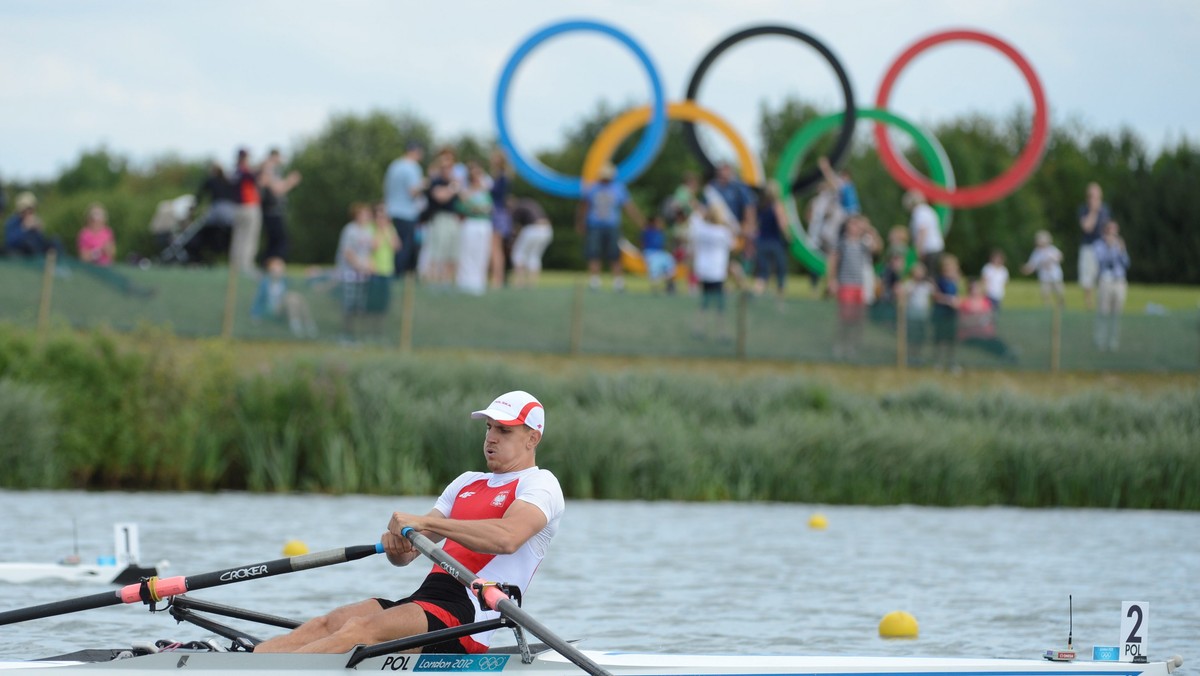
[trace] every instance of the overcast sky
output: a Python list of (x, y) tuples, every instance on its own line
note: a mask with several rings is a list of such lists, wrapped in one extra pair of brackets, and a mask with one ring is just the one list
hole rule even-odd
[[(289, 148), (319, 131), (333, 113), (410, 110), (430, 120), (439, 134), (494, 134), (492, 104), (497, 76), (511, 52), (531, 33), (552, 22), (570, 18), (601, 19), (627, 32), (651, 53), (670, 99), (681, 99), (692, 70), (708, 48), (736, 29), (763, 23), (791, 25), (821, 38), (845, 64), (860, 106), (872, 105), (883, 73), (901, 51), (929, 33), (954, 28), (980, 29), (1009, 42), (1030, 61), (1042, 80), (1056, 124), (1075, 119), (1100, 132), (1130, 126), (1153, 148), (1200, 138), (1200, 2), (1193, 0), (776, 0), (467, 1), (403, 2), (396, 0), (1, 0), (0, 10), (0, 174), (6, 181), (52, 177), (85, 150), (104, 145), (139, 162), (170, 152), (193, 158), (229, 159), (240, 144), (260, 153), (270, 146)], [(604, 100), (614, 104), (648, 101), (647, 79), (636, 59), (618, 43), (595, 34), (571, 33), (546, 42), (520, 67), (509, 99), (512, 132), (523, 149), (535, 150), (558, 144), (563, 130)], [(799, 96), (833, 113), (844, 106), (834, 75), (813, 50), (783, 37), (745, 42), (718, 60), (700, 92), (699, 102), (730, 121), (757, 148), (756, 116), (759, 106)], [(1023, 77), (1004, 56), (986, 47), (956, 42), (932, 49), (911, 63), (896, 84), (890, 110), (927, 125), (973, 111), (1001, 117), (1032, 101)]]

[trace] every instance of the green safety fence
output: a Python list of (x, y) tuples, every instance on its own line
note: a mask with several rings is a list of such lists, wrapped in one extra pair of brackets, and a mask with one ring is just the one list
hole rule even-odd
[(1120, 346), (1116, 351), (1098, 349), (1094, 343), (1095, 314), (1068, 310), (1057, 316), (1051, 308), (1003, 309), (997, 315), (995, 340), (957, 342), (952, 363), (944, 363), (931, 343), (932, 329), (927, 326), (923, 344), (915, 327), (907, 327), (902, 345), (893, 308), (879, 305), (869, 310), (858, 349), (849, 355), (840, 343), (836, 303), (826, 300), (742, 296), (730, 291), (720, 330), (696, 332), (699, 298), (685, 290), (675, 294), (618, 293), (559, 286), (495, 290), (479, 296), (415, 284), (406, 296), (404, 280), (388, 283), (389, 301), (383, 313), (348, 317), (342, 312), (342, 286), (325, 270), (293, 271), (288, 285), (312, 318), (316, 332), (295, 329), (283, 318), (254, 319), (250, 314), (259, 281), (247, 276), (231, 277), (227, 268), (133, 267), (94, 268), (69, 258), (57, 261), (48, 275), (44, 260), (0, 259), (0, 320), (33, 328), (45, 324), (130, 330), (145, 325), (165, 327), (180, 336), (369, 345), (406, 349), (451, 348), (562, 354), (647, 356), (669, 358), (738, 358), (927, 368), (956, 367), (967, 369), (1184, 372), (1200, 370), (1200, 319), (1196, 312), (1178, 311), (1147, 314), (1130, 307), (1120, 320)]

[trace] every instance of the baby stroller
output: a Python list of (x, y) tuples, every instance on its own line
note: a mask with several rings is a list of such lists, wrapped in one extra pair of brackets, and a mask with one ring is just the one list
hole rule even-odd
[(159, 262), (166, 264), (209, 264), (215, 255), (228, 250), (232, 225), (233, 203), (217, 202), (209, 209), (198, 216), (195, 212), (195, 196), (184, 195), (173, 199), (161, 201), (158, 205), (150, 227), (157, 243), (162, 249), (158, 257)]

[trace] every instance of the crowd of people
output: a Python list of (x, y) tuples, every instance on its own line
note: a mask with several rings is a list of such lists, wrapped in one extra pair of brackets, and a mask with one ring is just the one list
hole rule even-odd
[[(589, 288), (599, 290), (607, 267), (614, 292), (625, 290), (622, 224), (626, 218), (640, 230), (640, 254), (653, 290), (674, 293), (682, 283), (699, 299), (692, 335), (701, 340), (730, 341), (732, 332), (725, 317), (727, 285), (760, 296), (770, 291), (783, 311), (792, 238), (800, 236), (823, 255), (827, 269), (810, 273), (815, 286), (823, 277), (825, 296), (837, 303), (837, 328), (832, 341), (834, 358), (854, 359), (862, 351), (866, 322), (871, 318), (892, 319), (902, 303), (911, 360), (957, 370), (956, 346), (973, 344), (1008, 360), (1016, 357), (995, 330), (1009, 275), (1003, 251), (995, 250), (978, 274), (965, 279), (955, 256), (947, 252), (940, 217), (921, 192), (910, 189), (901, 200), (910, 222), (889, 228), (885, 240), (865, 215), (852, 175), (819, 158), (822, 181), (804, 210), (806, 231), (793, 232), (783, 206), (782, 187), (771, 181), (755, 189), (738, 180), (730, 163), (719, 163), (708, 181), (688, 172), (654, 212), (643, 214), (610, 164), (600, 170), (598, 180), (584, 186), (574, 224), (582, 238)], [(512, 170), (504, 153), (496, 149), (487, 163), (459, 160), (453, 147), (440, 147), (425, 166), (426, 147), (411, 141), (382, 177), (382, 202), (349, 204), (349, 220), (342, 228), (329, 281), (337, 283), (346, 340), (379, 333), (390, 304), (392, 280), (410, 274), (433, 291), (453, 289), (475, 295), (504, 286), (536, 286), (544, 254), (554, 237), (554, 229), (539, 201), (511, 194)], [(285, 220), (289, 193), (301, 183), (300, 173), (287, 171), (280, 151), (272, 148), (257, 166), (243, 147), (231, 171), (214, 161), (190, 204), (201, 222), (200, 237), (223, 237), (232, 267), (260, 280), (251, 315), (285, 322), (296, 336), (313, 337), (317, 332), (306, 300), (287, 282), (288, 230)], [(1087, 309), (1096, 311), (1094, 342), (1099, 351), (1118, 350), (1130, 260), (1118, 226), (1098, 184), (1090, 183), (1079, 211), (1078, 280)], [(33, 193), (22, 192), (5, 224), (5, 251), (32, 257), (65, 249), (60, 239), (46, 234)], [(1048, 231), (1041, 230), (1019, 272), (1037, 277), (1044, 303), (1064, 305), (1063, 254)], [(117, 259), (117, 245), (103, 204), (89, 204), (74, 242), (78, 259), (93, 266), (108, 267)]]

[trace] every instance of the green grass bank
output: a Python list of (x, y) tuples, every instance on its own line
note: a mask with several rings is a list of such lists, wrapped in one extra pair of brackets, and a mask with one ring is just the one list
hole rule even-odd
[(393, 351), (343, 350), (184, 340), (147, 328), (130, 334), (57, 331), (41, 339), (26, 329), (0, 324), (0, 486), (11, 488), (300, 491), (430, 495), (464, 469), (478, 467), (483, 427), (466, 416), (505, 389), (528, 388), (548, 405), (547, 434), (539, 456), (573, 498), (672, 500), (760, 500), (847, 504), (1003, 505), (1200, 509), (1200, 388), (1192, 377), (1172, 379), (1170, 386), (1116, 387), (1099, 377), (1066, 393), (1051, 386), (990, 386), (986, 381), (902, 383), (884, 370), (848, 368), (810, 375), (793, 368), (718, 362), (706, 367), (689, 361), (583, 360), (428, 351), (402, 356)]

